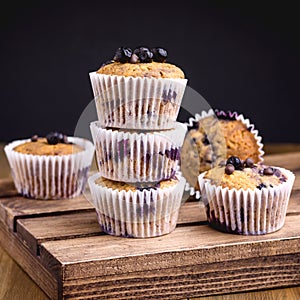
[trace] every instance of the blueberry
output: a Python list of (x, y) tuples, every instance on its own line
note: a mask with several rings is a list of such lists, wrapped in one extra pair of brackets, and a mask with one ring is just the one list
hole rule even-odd
[(263, 187), (264, 188), (268, 187), (263, 183), (259, 184), (257, 187), (260, 191)]
[(54, 131), (56, 132), (50, 132), (46, 137), (48, 144), (53, 145), (55, 145), (59, 143), (65, 143), (66, 139), (67, 140), (66, 136), (62, 133), (58, 132)]
[(139, 59), (139, 57), (135, 54), (133, 53), (130, 60), (130, 63), (138, 63)]
[(232, 164), (227, 164), (225, 168), (225, 173), (228, 175), (230, 175), (234, 172), (235, 168)]
[(242, 170), (243, 168), (243, 164), (241, 160), (237, 157), (236, 156), (232, 156), (228, 158), (226, 164), (226, 165), (231, 164), (235, 167), (236, 170)]
[(263, 175), (273, 175), (274, 173), (274, 169), (272, 167), (268, 167), (263, 170)]
[(59, 143), (64, 143), (64, 134), (57, 132), (56, 133), (58, 140)]
[(254, 162), (251, 158), (247, 158), (244, 163), (245, 163), (245, 166), (251, 168), (255, 167), (254, 166)]
[(165, 62), (167, 57), (167, 51), (165, 49), (158, 47), (152, 49), (151, 50), (153, 54), (153, 60), (156, 62)]
[(147, 47), (139, 47), (135, 49), (133, 53), (134, 54), (138, 56), (140, 62), (143, 63), (148, 63), (152, 62), (153, 54)]
[(46, 137), (48, 144), (53, 145), (54, 145), (58, 144), (59, 140), (56, 132), (50, 132)]
[(131, 48), (119, 47), (121, 48), (118, 48), (113, 59), (114, 61), (122, 63), (126, 63), (130, 61), (132, 55), (132, 51)]
[(140, 52), (150, 50), (148, 48), (143, 46), (138, 46), (140, 47), (135, 48), (133, 52), (134, 55), (135, 53), (138, 57)]
[(32, 142), (37, 142), (38, 140), (38, 134), (37, 136), (36, 134), (32, 136), (31, 139)]

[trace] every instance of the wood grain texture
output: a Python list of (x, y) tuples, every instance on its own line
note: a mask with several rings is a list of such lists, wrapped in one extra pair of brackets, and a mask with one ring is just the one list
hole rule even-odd
[[(21, 219), (17, 219), (17, 228), (18, 236), (34, 254), (39, 254), (39, 245), (47, 241), (71, 239), (79, 237), (96, 236), (102, 233), (96, 217), (96, 213), (94, 210), (88, 211), (82, 212), (77, 212), (64, 215), (62, 219), (61, 215), (41, 216), (37, 217), (39, 218), (23, 215)], [(178, 219), (178, 225), (183, 224), (190, 224), (207, 223), (203, 205), (202, 203), (194, 202), (189, 202), (184, 205), (184, 209), (181, 210)]]
[[(42, 266), (36, 256), (32, 255), (12, 231), (5, 229), (4, 225), (0, 220), (0, 240), (2, 245), (6, 251), (12, 255), (14, 259), (22, 268), (46, 293), (52, 299), (56, 299), (58, 294), (58, 283), (56, 279)], [(13, 279), (18, 281), (18, 276)]]
[(0, 209), (0, 218), (7, 226), (13, 230), (15, 230), (15, 223), (16, 219), (29, 216), (34, 217), (50, 215), (56, 214), (62, 214), (67, 212), (71, 213), (77, 211), (94, 210), (93, 206), (88, 202), (84, 196), (79, 196), (73, 199), (55, 200), (38, 200), (26, 199), (22, 197), (6, 198), (0, 199), (0, 208), (2, 207), (4, 209)]
[(299, 216), (290, 216), (286, 221), (286, 226), (278, 232), (263, 236), (251, 237), (225, 234), (218, 232), (206, 225), (189, 227), (179, 227), (171, 234), (165, 236), (145, 240), (139, 239), (121, 239), (105, 235), (92, 237), (67, 240), (46, 242), (41, 245), (41, 261), (49, 270), (55, 259), (62, 268), (59, 273), (63, 272), (63, 279), (80, 278), (88, 276), (128, 273), (128, 272), (168, 268), (183, 265), (196, 264), (200, 261), (207, 263), (237, 259), (295, 253), (299, 252), (300, 225), (298, 221)]
[[(47, 293), (53, 299), (62, 297), (76, 299), (100, 298), (137, 299), (156, 299), (161, 298), (178, 299), (202, 296), (201, 299), (262, 299), (281, 299), (285, 297), (292, 300), (298, 299), (300, 288), (274, 289), (280, 287), (288, 287), (292, 285), (300, 285), (300, 265), (299, 240), (300, 230), (299, 217), (300, 181), (296, 180), (290, 203), (284, 228), (275, 233), (263, 236), (249, 237), (221, 233), (207, 226), (203, 206), (197, 202), (187, 202), (182, 209), (176, 230), (172, 234), (150, 239), (128, 239), (109, 236), (101, 232), (98, 226), (94, 210), (86, 200), (80, 204), (80, 200), (70, 207), (72, 203), (56, 205), (57, 201), (50, 201), (45, 205), (37, 204), (46, 202), (14, 197), (13, 188), (8, 193), (11, 182), (3, 180), (0, 185), (3, 181), (8, 188), (3, 188), (0, 194), (0, 241), (22, 267)], [(282, 166), (294, 170), (298, 180), (300, 173), (300, 153), (291, 153), (285, 156), (275, 155), (266, 157), (266, 163)], [(25, 299), (47, 299), (44, 293), (39, 294), (40, 290), (33, 288)], [(4, 261), (7, 267), (7, 255), (1, 255), (0, 247), (0, 263)], [(9, 295), (9, 291), (3, 286), (0, 295)], [(220, 296), (216, 295), (242, 291), (250, 292)], [(256, 292), (259, 289), (271, 289), (273, 290)]]
[(1, 278), (0, 283), (0, 299), (23, 299), (27, 300), (31, 299), (38, 300), (45, 300), (49, 299), (47, 295), (40, 289), (24, 271), (24, 270), (20, 268), (18, 264), (14, 261), (12, 259), (4, 249), (0, 247), (0, 274)]

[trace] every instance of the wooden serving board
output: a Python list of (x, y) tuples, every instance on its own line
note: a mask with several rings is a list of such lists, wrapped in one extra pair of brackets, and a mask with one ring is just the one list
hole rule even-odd
[(161, 237), (146, 239), (130, 239), (110, 236), (100, 231), (95, 212), (91, 204), (82, 196), (75, 199), (46, 201), (25, 199), (17, 195), (10, 179), (0, 181), (0, 244), (45, 292), (52, 299), (96, 299), (129, 299), (188, 298), (200, 296), (300, 285), (300, 152), (287, 154), (267, 156), (266, 163), (288, 168), (297, 175), (290, 201), (284, 227), (276, 233), (260, 236), (242, 236), (218, 232), (207, 225), (204, 209), (201, 202), (191, 199), (182, 206), (177, 228), (170, 234)]

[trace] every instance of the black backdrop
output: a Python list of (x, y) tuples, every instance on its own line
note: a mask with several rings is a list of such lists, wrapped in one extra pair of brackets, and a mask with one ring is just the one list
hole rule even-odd
[(97, 69), (103, 61), (111, 58), (116, 48), (123, 45), (134, 47), (139, 45), (164, 46), (169, 52), (169, 61), (181, 66), (189, 80), (188, 85), (197, 91), (215, 108), (236, 110), (242, 113), (255, 123), (265, 142), (300, 142), (298, 102), (299, 70), (300, 65), (299, 52), (299, 21), (298, 10), (286, 2), (267, 4), (256, 4), (252, 1), (164, 1), (106, 1), (10, 1), (7, 8), (1, 7), (0, 47), (1, 75), (0, 142), (31, 136), (34, 132), (42, 135), (54, 129), (72, 134), (78, 118), (85, 107), (93, 98), (88, 73)]

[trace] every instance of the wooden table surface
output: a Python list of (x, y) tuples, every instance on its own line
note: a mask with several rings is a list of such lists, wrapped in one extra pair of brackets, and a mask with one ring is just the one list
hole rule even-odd
[[(49, 298), (14, 261), (7, 252), (6, 253), (0, 245), (0, 300), (5, 299), (44, 300)], [(248, 300), (252, 299), (263, 300), (279, 300), (283, 299), (292, 300), (296, 300), (300, 299), (300, 286), (288, 288), (260, 291), (249, 292), (216, 296), (212, 296), (197, 298), (203, 300), (221, 300), (219, 299), (232, 300), (242, 299)], [(266, 145), (265, 150), (267, 154), (300, 151), (300, 145), (288, 144), (274, 144), (270, 145)], [(10, 176), (10, 172), (6, 158), (3, 152), (3, 144), (0, 144), (0, 178), (5, 178)]]

